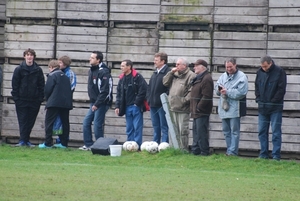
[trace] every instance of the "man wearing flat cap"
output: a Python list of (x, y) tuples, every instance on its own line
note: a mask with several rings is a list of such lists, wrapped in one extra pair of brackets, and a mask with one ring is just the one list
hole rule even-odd
[(191, 82), (192, 87), (191, 91), (190, 108), (191, 114), (191, 118), (193, 118), (193, 143), (191, 148), (192, 154), (196, 155), (207, 156), (209, 155), (208, 126), (209, 128), (209, 117), (211, 113), (213, 105), (213, 91), (214, 89), (213, 80), (210, 74), (207, 69), (208, 63), (202, 59), (198, 59), (195, 63), (193, 63), (196, 76)]

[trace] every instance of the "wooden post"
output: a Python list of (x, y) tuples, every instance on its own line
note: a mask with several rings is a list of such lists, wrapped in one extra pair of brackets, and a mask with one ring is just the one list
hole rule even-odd
[(178, 127), (174, 126), (174, 122), (171, 115), (170, 114), (170, 108), (168, 100), (168, 97), (166, 93), (164, 93), (160, 95), (160, 97), (164, 111), (166, 112), (166, 117), (167, 123), (169, 128), (170, 140), (171, 141), (173, 146), (175, 149), (179, 149), (179, 147), (178, 142), (176, 137), (176, 133), (178, 133), (177, 128)]

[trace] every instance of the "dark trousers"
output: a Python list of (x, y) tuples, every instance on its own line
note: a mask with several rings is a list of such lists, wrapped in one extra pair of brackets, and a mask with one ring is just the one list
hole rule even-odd
[(208, 155), (209, 153), (208, 127), (209, 125), (209, 116), (202, 116), (202, 117), (194, 119), (193, 122), (193, 143), (191, 149), (193, 154), (197, 155), (201, 154), (202, 155)]
[(62, 122), (63, 135), (62, 133), (59, 138), (60, 138), (61, 144), (64, 146), (68, 146), (69, 133), (70, 129), (69, 120), (69, 109), (59, 108), (54, 107), (50, 108), (47, 108), (45, 120), (45, 134), (46, 132), (45, 139), (45, 145), (48, 146), (52, 146), (53, 142), (52, 133), (53, 135), (53, 127), (55, 120), (59, 114)]
[(40, 107), (38, 104), (37, 107), (21, 107), (16, 105), (16, 109), (19, 126), (20, 136), (20, 142), (22, 141), (26, 143), (29, 142), (30, 136), (30, 134), (35, 123)]

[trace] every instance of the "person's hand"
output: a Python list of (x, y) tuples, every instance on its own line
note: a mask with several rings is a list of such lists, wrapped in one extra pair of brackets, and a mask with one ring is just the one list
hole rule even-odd
[(171, 72), (172, 70), (172, 74), (173, 73), (177, 72), (179, 70), (175, 67), (173, 68), (172, 68)]
[(115, 110), (115, 114), (118, 115), (119, 115), (119, 108), (116, 108)]
[(227, 90), (224, 86), (220, 91), (220, 92), (222, 95), (226, 95), (227, 94)]
[(98, 108), (94, 105), (93, 104), (92, 109), (93, 112), (97, 110)]

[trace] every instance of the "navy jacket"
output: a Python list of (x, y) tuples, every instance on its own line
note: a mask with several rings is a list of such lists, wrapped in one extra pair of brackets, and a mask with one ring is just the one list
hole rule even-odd
[(169, 88), (165, 86), (164, 86), (162, 81), (164, 76), (170, 71), (170, 69), (166, 64), (158, 73), (156, 69), (154, 73), (153, 73), (150, 79), (147, 91), (147, 100), (150, 107), (162, 107), (162, 104), (160, 99), (160, 95), (164, 93), (168, 94)]
[(71, 110), (73, 106), (72, 103), (72, 91), (70, 87), (70, 80), (62, 71), (57, 68), (47, 75), (48, 76), (47, 81), (45, 87), (45, 99), (47, 100), (46, 107), (47, 108), (55, 107), (60, 108), (69, 109)]
[(268, 72), (266, 72), (261, 68), (257, 71), (256, 75), (255, 84), (255, 91), (256, 101), (258, 104), (258, 109), (259, 113), (264, 114), (270, 114), (275, 112), (279, 112), (283, 110), (283, 106), (284, 96), (286, 92), (286, 80), (287, 80), (285, 71), (280, 67), (278, 66), (273, 62)]

